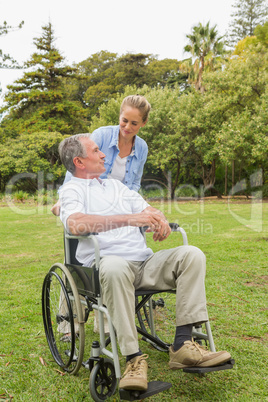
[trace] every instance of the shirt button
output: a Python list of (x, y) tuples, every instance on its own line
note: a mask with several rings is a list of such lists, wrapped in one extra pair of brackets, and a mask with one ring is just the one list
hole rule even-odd
[(128, 170), (126, 170), (126, 173), (128, 173)]

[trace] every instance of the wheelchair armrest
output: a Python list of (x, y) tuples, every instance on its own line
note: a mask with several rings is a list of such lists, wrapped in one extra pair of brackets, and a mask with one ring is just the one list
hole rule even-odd
[(93, 242), (95, 254), (95, 262), (96, 270), (100, 269), (99, 268), (100, 256), (99, 244), (96, 235), (98, 235), (98, 233), (93, 232), (83, 235), (73, 235), (69, 233), (65, 230), (64, 233), (64, 239), (65, 243), (66, 255), (70, 255), (69, 246), (69, 244), (68, 240), (78, 240), (87, 239)]
[[(188, 242), (187, 235), (183, 228), (180, 227), (179, 224), (175, 223), (169, 223), (169, 225), (171, 229), (172, 232), (180, 232), (182, 236), (184, 245), (188, 245)], [(148, 228), (148, 226), (144, 226), (146, 227), (140, 227), (140, 230), (143, 235), (145, 235), (145, 233)]]
[(84, 235), (73, 235), (65, 231), (65, 237), (69, 239), (83, 239), (88, 237), (92, 235), (97, 235), (100, 233), (95, 232), (91, 232), (87, 233)]

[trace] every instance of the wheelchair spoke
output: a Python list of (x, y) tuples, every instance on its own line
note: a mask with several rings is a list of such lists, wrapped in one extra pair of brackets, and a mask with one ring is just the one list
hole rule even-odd
[[(176, 307), (176, 295), (173, 293), (166, 292), (152, 295), (151, 302), (147, 301), (141, 309), (137, 315), (137, 323), (138, 327), (142, 329), (146, 333), (161, 341), (166, 345), (165, 347), (158, 345), (154, 345), (152, 339), (148, 339), (148, 342), (153, 344), (157, 349), (165, 351), (169, 349), (167, 348), (173, 343), (176, 325), (176, 313), (175, 315)], [(146, 334), (142, 337), (146, 340)]]
[(51, 269), (45, 279), (43, 287), (42, 300), (44, 325), (48, 343), (52, 354), (57, 364), (70, 373), (76, 373), (81, 365), (83, 356), (84, 340), (84, 326), (76, 321), (82, 321), (81, 317), (81, 309), (79, 297), (74, 293), (76, 289), (68, 272), (66, 267), (61, 264), (55, 264)]

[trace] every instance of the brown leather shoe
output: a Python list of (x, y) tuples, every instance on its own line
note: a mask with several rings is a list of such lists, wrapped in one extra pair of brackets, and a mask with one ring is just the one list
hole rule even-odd
[(205, 349), (198, 344), (194, 342), (189, 341), (185, 341), (183, 346), (178, 350), (174, 352), (172, 345), (169, 350), (170, 357), (169, 366), (172, 369), (180, 369), (190, 367), (211, 367), (219, 365), (224, 363), (230, 359), (231, 355), (226, 351), (212, 352)]
[(134, 358), (127, 362), (125, 371), (121, 379), (119, 384), (119, 388), (122, 388), (128, 390), (137, 390), (146, 391), (148, 387), (147, 376), (147, 370), (148, 366), (146, 361), (144, 360), (148, 358), (148, 355), (143, 354)]

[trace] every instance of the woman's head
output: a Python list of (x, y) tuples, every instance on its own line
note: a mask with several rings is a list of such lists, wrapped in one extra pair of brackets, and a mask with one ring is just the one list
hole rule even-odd
[(122, 113), (125, 107), (131, 107), (139, 110), (140, 115), (141, 113), (142, 120), (144, 123), (148, 120), (149, 114), (151, 107), (150, 103), (148, 102), (144, 96), (138, 95), (129, 95), (123, 99), (120, 110), (120, 116)]

